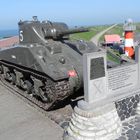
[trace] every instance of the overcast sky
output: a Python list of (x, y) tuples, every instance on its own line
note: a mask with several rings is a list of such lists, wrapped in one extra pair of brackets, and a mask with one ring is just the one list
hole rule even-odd
[(83, 26), (96, 25), (118, 23), (123, 23), (125, 19), (130, 18), (131, 18), (135, 21), (140, 21), (140, 0), (1, 0), (0, 3), (1, 7), (0, 8), (0, 29), (17, 29), (17, 23), (20, 19), (25, 20), (30, 20), (34, 15), (38, 16), (38, 19), (43, 20), (47, 19), (53, 21), (61, 21), (65, 22), (70, 26)]

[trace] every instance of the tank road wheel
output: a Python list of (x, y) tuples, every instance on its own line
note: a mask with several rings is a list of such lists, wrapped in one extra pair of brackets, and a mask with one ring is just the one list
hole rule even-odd
[(16, 83), (16, 75), (13, 71), (12, 73), (10, 73), (11, 78), (11, 82), (14, 86)]
[(14, 80), (14, 74), (12, 73), (9, 72), (11, 71), (7, 71), (5, 74), (5, 79), (9, 82), (15, 81)]
[(48, 98), (48, 97), (46, 93), (46, 81), (41, 80), (36, 78), (32, 78), (34, 83), (34, 95), (40, 98), (42, 100), (40, 101), (47, 102), (49, 101)]
[(1, 71), (2, 69), (1, 73), (5, 73), (3, 75), (6, 80), (14, 85), (16, 84), (16, 74), (13, 69), (10, 69), (6, 67), (5, 66), (3, 70), (3, 67), (1, 67)]
[(12, 80), (12, 77), (11, 77), (9, 68), (4, 66), (3, 69), (3, 73), (4, 71), (3, 75), (4, 79), (8, 81), (9, 82), (13, 81)]
[(29, 94), (32, 94), (33, 88), (33, 81), (31, 79), (25, 80), (23, 76), (22, 78), (19, 79), (19, 84), (20, 88), (21, 88)]
[(19, 79), (19, 86), (24, 90), (28, 89), (27, 88), (27, 86), (23, 77)]
[(28, 80), (26, 80), (24, 81), (26, 88), (27, 95), (28, 94), (32, 94), (33, 92), (34, 87), (33, 89), (33, 83), (31, 79)]
[(10, 83), (11, 79), (12, 79), (9, 71), (5, 72), (4, 75), (5, 79), (9, 81)]
[(38, 89), (39, 95), (43, 102), (47, 102), (48, 100), (48, 98), (46, 92), (45, 87), (39, 87)]

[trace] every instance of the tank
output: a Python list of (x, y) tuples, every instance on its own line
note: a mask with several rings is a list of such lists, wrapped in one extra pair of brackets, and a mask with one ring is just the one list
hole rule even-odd
[(83, 65), (82, 67), (83, 59), (83, 54), (91, 52), (99, 51), (98, 47), (97, 47), (91, 42), (87, 42), (80, 40), (73, 40), (75, 41), (70, 40), (70, 34), (78, 33), (83, 32), (88, 32), (89, 30), (85, 28), (81, 28), (69, 29), (67, 25), (64, 23), (55, 22), (51, 22), (47, 20), (43, 21), (38, 21), (37, 17), (33, 17), (33, 20), (29, 21), (21, 21), (18, 23), (19, 27), (19, 44), (7, 48), (0, 51), (0, 72), (2, 76), (7, 81), (11, 84), (11, 83), (17, 87), (18, 87), (24, 91), (24, 95), (30, 95), (34, 99), (39, 101), (37, 102), (41, 102), (42, 106), (45, 110), (50, 110), (57, 106), (57, 104), (72, 94), (77, 93), (75, 92), (83, 86)]

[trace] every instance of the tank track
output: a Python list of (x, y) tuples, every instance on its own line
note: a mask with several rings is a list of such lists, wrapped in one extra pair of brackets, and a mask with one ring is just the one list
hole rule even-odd
[(3, 83), (10, 87), (10, 88), (14, 88), (19, 90), (21, 92), (18, 92), (20, 95), (27, 99), (41, 108), (45, 110), (51, 110), (56, 107), (56, 105), (62, 101), (69, 96), (72, 92), (70, 91), (70, 87), (68, 79), (66, 79), (59, 81), (53, 81), (50, 77), (45, 74), (34, 70), (26, 67), (17, 65), (3, 60), (0, 60), (0, 66), (4, 66), (11, 69), (11, 68), (22, 73), (25, 73), (30, 75), (35, 78), (40, 80), (47, 81), (46, 90), (49, 95), (50, 98), (54, 100), (51, 101), (49, 102), (44, 102), (37, 97), (36, 96), (36, 95), (29, 94), (25, 91), (22, 90), (17, 86), (7, 82), (3, 76), (3, 74), (0, 74), (2, 83)]

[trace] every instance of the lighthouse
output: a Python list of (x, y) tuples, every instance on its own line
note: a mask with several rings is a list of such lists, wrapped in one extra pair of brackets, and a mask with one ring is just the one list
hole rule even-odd
[(134, 32), (136, 29), (136, 27), (133, 22), (132, 19), (128, 19), (127, 22), (126, 20), (123, 27), (124, 31), (124, 36), (125, 40), (124, 51), (127, 56), (131, 58), (133, 58), (135, 53), (134, 46)]

